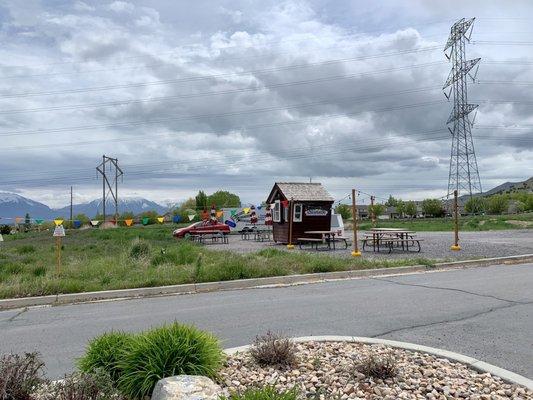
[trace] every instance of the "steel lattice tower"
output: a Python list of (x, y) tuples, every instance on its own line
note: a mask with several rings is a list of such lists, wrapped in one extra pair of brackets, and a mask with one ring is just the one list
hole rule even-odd
[(466, 20), (462, 18), (451, 26), (450, 35), (444, 49), (445, 55), (452, 64), (452, 69), (443, 87), (445, 95), (449, 100), (453, 95), (453, 109), (447, 121), (448, 128), (452, 135), (452, 140), (450, 164), (447, 196), (453, 195), (453, 191), (457, 189), (459, 193), (471, 195), (477, 192), (482, 192), (471, 130), (473, 122), (468, 115), (478, 107), (478, 105), (468, 103), (467, 88), (467, 76), (475, 80), (480, 59), (466, 60), (465, 49), (466, 42), (469, 42), (475, 18)]

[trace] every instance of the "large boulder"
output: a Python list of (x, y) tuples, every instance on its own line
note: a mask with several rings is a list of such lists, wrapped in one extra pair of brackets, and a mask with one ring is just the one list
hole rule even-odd
[(220, 395), (224, 394), (222, 388), (210, 379), (204, 376), (184, 375), (178, 375), (159, 380), (155, 386), (151, 399), (154, 400), (218, 400)]

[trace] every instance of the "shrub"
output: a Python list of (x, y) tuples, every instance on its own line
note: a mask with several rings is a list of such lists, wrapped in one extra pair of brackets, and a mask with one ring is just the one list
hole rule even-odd
[(32, 245), (22, 245), (24, 246), (17, 247), (16, 252), (21, 255), (35, 252), (35, 247)]
[(5, 224), (0, 226), (0, 234), (5, 235), (9, 235), (11, 232), (11, 227), (9, 225), (5, 225)]
[(36, 393), (39, 400), (120, 400), (124, 399), (114, 387), (112, 379), (103, 371), (99, 370), (92, 374), (84, 373), (76, 373), (66, 376), (63, 380), (45, 385), (43, 388)]
[(44, 364), (40, 359), (37, 353), (27, 353), (24, 355), (10, 354), (0, 357), (0, 399), (5, 400), (31, 400), (31, 394), (37, 386), (39, 386), (43, 381), (42, 369)]
[(135, 259), (133, 260), (138, 260), (142, 258), (148, 258), (150, 255), (150, 244), (147, 242), (143, 241), (139, 239), (135, 239), (131, 246), (129, 254), (130, 258)]
[(262, 388), (250, 388), (241, 393), (237, 393), (233, 394), (228, 397), (221, 397), (220, 400), (297, 400), (298, 394), (296, 388), (286, 391), (282, 392), (278, 392), (273, 386), (266, 386)]
[(123, 355), (126, 347), (132, 339), (132, 335), (124, 332), (108, 332), (98, 336), (89, 342), (84, 356), (78, 360), (78, 367), (82, 372), (89, 373), (95, 373), (99, 370), (105, 371), (113, 381), (117, 381), (120, 375), (120, 370), (117, 364), (119, 360)]
[(280, 334), (277, 334), (269, 331), (264, 335), (260, 335), (255, 338), (250, 349), (250, 354), (257, 363), (262, 366), (276, 366), (280, 367), (294, 365), (296, 361), (296, 349), (294, 343), (288, 338)]
[(391, 378), (397, 375), (398, 371), (397, 362), (393, 356), (389, 354), (379, 356), (372, 353), (356, 366), (356, 370), (361, 373), (369, 377), (380, 379), (386, 379)]
[(471, 214), (480, 214), (484, 212), (486, 207), (486, 203), (484, 198), (477, 196), (473, 197), (470, 197), (465, 204), (464, 209), (465, 207), (465, 211)]
[(122, 374), (119, 379), (118, 384), (119, 389), (127, 396), (132, 398), (141, 399), (145, 396), (149, 396), (158, 380), (171, 376), (185, 374), (213, 377), (222, 365), (223, 355), (217, 338), (210, 334), (199, 330), (191, 326), (181, 324), (175, 323), (151, 330), (132, 338), (118, 364)]
[(508, 199), (506, 196), (502, 195), (493, 195), (488, 199), (488, 203), (487, 208), (489, 213), (492, 214), (501, 214), (508, 211)]

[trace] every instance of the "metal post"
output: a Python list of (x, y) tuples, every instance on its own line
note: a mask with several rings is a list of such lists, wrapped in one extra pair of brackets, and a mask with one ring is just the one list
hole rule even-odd
[(356, 257), (361, 256), (361, 252), (360, 252), (358, 247), (357, 230), (357, 222), (358, 216), (356, 204), (356, 190), (352, 188), (352, 208), (353, 230), (353, 234), (354, 248), (351, 254), (352, 256)]
[(453, 195), (454, 193), (454, 245), (451, 246), (451, 250), (458, 251), (462, 248), (460, 247), (459, 242), (459, 221), (458, 200), (458, 191), (454, 189)]
[(293, 217), (293, 201), (292, 198), (289, 202), (289, 213), (288, 211), (289, 217), (289, 242), (287, 246), (288, 249), (293, 249), (294, 247), (294, 245), (292, 243), (292, 237)]
[(118, 225), (118, 157), (115, 161), (115, 225)]

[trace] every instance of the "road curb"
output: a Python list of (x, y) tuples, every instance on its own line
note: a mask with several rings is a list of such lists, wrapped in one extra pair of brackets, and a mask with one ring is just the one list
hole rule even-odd
[[(464, 364), (482, 373), (490, 373), (491, 375), (499, 377), (506, 382), (523, 386), (533, 391), (533, 380), (527, 378), (521, 375), (468, 356), (442, 349), (425, 346), (412, 343), (375, 338), (343, 336), (328, 336), (308, 336), (291, 338), (296, 342), (306, 342), (310, 341), (323, 342), (353, 342), (369, 344), (380, 344), (402, 349), (426, 353)], [(231, 355), (240, 352), (247, 352), (251, 346), (249, 345), (226, 349), (224, 350), (227, 355)]]
[(476, 267), (504, 264), (515, 264), (529, 262), (533, 262), (533, 254), (473, 260), (438, 263), (431, 265), (420, 265), (399, 267), (353, 270), (281, 276), (191, 284), (185, 284), (165, 286), (112, 290), (29, 297), (0, 300), (0, 310), (37, 306), (56, 305), (106, 300), (113, 300), (169, 295), (199, 293), (226, 290), (246, 289), (259, 287), (282, 286), (320, 282), (331, 280), (352, 279), (376, 276), (395, 275)]

